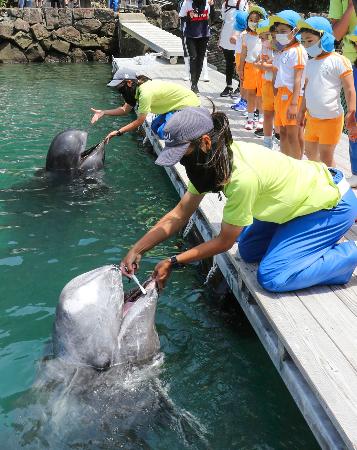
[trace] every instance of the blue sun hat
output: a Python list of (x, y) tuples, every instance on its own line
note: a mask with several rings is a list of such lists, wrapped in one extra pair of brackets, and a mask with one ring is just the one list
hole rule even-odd
[(268, 32), (270, 31), (270, 24), (269, 19), (265, 19), (260, 21), (259, 20), (258, 25), (256, 31), (257, 35)]
[(353, 33), (346, 36), (346, 38), (353, 42), (353, 43), (357, 43), (357, 26), (356, 26), (353, 31)]
[(234, 26), (234, 30), (242, 32), (243, 31), (247, 28), (247, 26), (248, 12), (239, 10), (236, 12)]
[(333, 31), (331, 23), (325, 18), (320, 16), (315, 16), (309, 18), (305, 20), (300, 19), (297, 25), (300, 30), (305, 29), (310, 30), (321, 33), (321, 37), (320, 46), (324, 52), (330, 52), (334, 51), (335, 38), (333, 35)]
[(271, 27), (272, 26), (279, 23), (288, 25), (293, 28), (296, 28), (298, 23), (301, 19), (301, 15), (296, 12), (292, 10), (284, 10), (282, 11), (269, 17), (269, 22)]
[(249, 12), (248, 16), (254, 12), (259, 14), (265, 19), (267, 18), (267, 14), (266, 10), (262, 7), (257, 5), (254, 5), (249, 8)]

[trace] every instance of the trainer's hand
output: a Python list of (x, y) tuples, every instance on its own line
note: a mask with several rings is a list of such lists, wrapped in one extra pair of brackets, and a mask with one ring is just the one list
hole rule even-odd
[(171, 262), (167, 259), (158, 263), (154, 269), (152, 276), (153, 279), (155, 279), (160, 290), (164, 288), (172, 270)]
[(290, 104), (287, 110), (287, 119), (289, 120), (293, 120), (297, 118), (297, 109), (298, 109), (297, 105), (293, 104)]
[(139, 264), (141, 260), (142, 256), (141, 254), (134, 251), (135, 250), (130, 250), (124, 258), (120, 264), (120, 268), (123, 275), (131, 277), (129, 276), (133, 275), (139, 268)]
[(97, 110), (93, 108), (91, 108), (91, 111), (95, 113), (94, 114), (91, 120), (91, 124), (93, 124), (98, 121), (98, 120), (104, 116), (104, 110)]
[(106, 144), (108, 144), (110, 140), (114, 137), (118, 136), (118, 130), (115, 130), (111, 132), (105, 137), (104, 142)]

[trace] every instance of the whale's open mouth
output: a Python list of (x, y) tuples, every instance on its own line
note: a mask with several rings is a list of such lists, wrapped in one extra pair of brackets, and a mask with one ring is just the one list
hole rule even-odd
[(81, 152), (80, 157), (81, 161), (83, 161), (90, 156), (97, 152), (101, 150), (100, 147), (102, 143), (102, 142), (99, 143), (93, 146), (88, 149), (85, 149)]
[[(125, 316), (129, 310), (135, 303), (135, 302), (144, 297), (139, 287), (137, 287), (133, 289), (124, 294), (124, 296), (123, 317), (126, 317)], [(155, 283), (155, 287), (153, 288), (157, 289), (156, 284), (152, 279), (148, 279), (150, 280), (146, 280), (143, 284), (144, 289), (145, 288), (149, 286), (149, 288), (152, 287), (153, 283)], [(146, 294), (149, 295), (149, 292)]]

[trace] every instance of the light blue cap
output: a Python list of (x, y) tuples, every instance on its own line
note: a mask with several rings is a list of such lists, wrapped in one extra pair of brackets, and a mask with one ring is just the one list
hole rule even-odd
[(249, 9), (249, 15), (253, 13), (257, 13), (261, 15), (263, 19), (267, 18), (267, 14), (266, 10), (262, 7), (257, 5), (252, 5)]
[(270, 24), (269, 19), (265, 19), (258, 22), (258, 25), (256, 31), (257, 34), (261, 34), (264, 33), (269, 32), (270, 28)]
[(280, 23), (285, 24), (290, 26), (293, 28), (297, 27), (298, 22), (301, 20), (301, 15), (296, 12), (292, 10), (283, 10), (275, 15), (269, 16), (270, 26)]
[(325, 18), (320, 16), (315, 16), (309, 18), (305, 20), (299, 20), (298, 25), (298, 29), (308, 29), (322, 33), (320, 44), (323, 51), (328, 52), (332, 52), (334, 49), (335, 38), (333, 35), (333, 31), (331, 23)]
[(235, 18), (234, 29), (237, 31), (244, 31), (247, 27), (248, 12), (238, 10), (236, 13)]

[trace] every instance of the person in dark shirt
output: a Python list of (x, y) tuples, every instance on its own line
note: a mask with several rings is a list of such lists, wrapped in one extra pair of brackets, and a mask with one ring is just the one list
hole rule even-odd
[(211, 0), (184, 0), (180, 10), (179, 15), (182, 19), (182, 30), (185, 49), (190, 58), (191, 90), (197, 94), (199, 94), (199, 92), (197, 84), (201, 74), (203, 62), (205, 56), (207, 45), (210, 35), (209, 19)]

